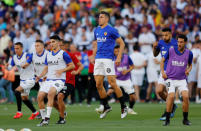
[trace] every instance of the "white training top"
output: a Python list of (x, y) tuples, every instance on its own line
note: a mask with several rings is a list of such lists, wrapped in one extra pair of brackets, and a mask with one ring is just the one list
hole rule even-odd
[(26, 68), (24, 69), (20, 67), (22, 66), (26, 63), (29, 58), (30, 60), (30, 55), (28, 53), (24, 52), (23, 53), (21, 56), (14, 55), (12, 60), (11, 62), (11, 66), (16, 66), (19, 72), (20, 76), (20, 80), (24, 80), (33, 79), (34, 77), (34, 71), (33, 64), (31, 64)]

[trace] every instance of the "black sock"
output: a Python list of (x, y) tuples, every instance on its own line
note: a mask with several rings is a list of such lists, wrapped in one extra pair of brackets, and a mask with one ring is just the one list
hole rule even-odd
[(45, 116), (45, 121), (51, 120), (49, 119), (51, 118), (46, 117)]
[(30, 100), (23, 100), (24, 103), (33, 113), (37, 111), (36, 110)]
[(21, 94), (19, 91), (15, 91), (16, 100), (17, 104), (17, 108), (18, 112), (21, 112), (22, 103)]
[(129, 101), (129, 108), (131, 108), (132, 109), (135, 103), (135, 101)]
[(188, 112), (183, 112), (183, 116), (184, 120), (188, 120)]
[(104, 106), (104, 108), (107, 107), (105, 108), (109, 107), (108, 102), (108, 98), (107, 97), (102, 99), (101, 98), (102, 103)]
[(118, 98), (120, 102), (121, 106), (121, 109), (125, 108), (126, 106), (123, 95), (122, 97)]
[(177, 104), (173, 104), (172, 110), (171, 114), (172, 113), (175, 111), (176, 105)]
[(170, 115), (171, 113), (170, 112), (166, 112), (166, 121), (170, 121)]

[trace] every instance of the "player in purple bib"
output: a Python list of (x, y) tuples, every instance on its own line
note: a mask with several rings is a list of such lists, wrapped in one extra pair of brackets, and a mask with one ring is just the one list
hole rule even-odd
[[(128, 114), (131, 114), (134, 115), (138, 113), (134, 112), (133, 107), (135, 103), (136, 97), (134, 89), (132, 85), (131, 78), (131, 74), (130, 72), (134, 69), (134, 65), (131, 59), (127, 54), (123, 54), (122, 57), (120, 65), (118, 66), (115, 65), (116, 79), (117, 85), (122, 88), (125, 92), (126, 93), (129, 95), (129, 103)], [(118, 54), (120, 46), (119, 48), (118, 44), (117, 46), (115, 46), (114, 50), (115, 60)], [(107, 93), (108, 97), (109, 96), (115, 91), (111, 88), (110, 87)]]
[[(183, 112), (183, 124), (186, 125), (191, 125), (190, 121), (188, 120), (189, 100), (189, 96), (186, 78), (187, 78), (188, 75), (192, 68), (192, 63), (193, 55), (191, 51), (186, 48), (185, 47), (185, 46), (187, 42), (187, 37), (184, 35), (179, 35), (177, 39), (178, 41), (178, 47), (172, 48), (169, 49), (169, 50), (163, 58), (162, 57), (161, 64), (161, 68), (162, 76), (165, 80), (166, 85), (168, 93), (168, 94), (166, 102), (166, 120), (164, 124), (164, 126), (166, 126), (170, 124), (170, 116), (174, 100), (175, 95), (175, 91), (177, 88), (179, 92), (182, 96), (183, 100), (183, 108), (182, 106)], [(168, 61), (166, 71), (165, 73), (164, 69), (164, 64), (167, 59)]]

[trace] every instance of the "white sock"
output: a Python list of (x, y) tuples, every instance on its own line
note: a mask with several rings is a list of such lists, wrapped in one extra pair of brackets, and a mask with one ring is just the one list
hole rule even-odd
[(40, 112), (42, 119), (45, 119), (46, 114), (46, 110), (44, 109), (40, 109)]
[(47, 112), (46, 117), (49, 118), (50, 118), (51, 113), (52, 109), (52, 107), (47, 107)]
[(200, 100), (199, 99), (199, 95), (196, 95), (196, 101)]

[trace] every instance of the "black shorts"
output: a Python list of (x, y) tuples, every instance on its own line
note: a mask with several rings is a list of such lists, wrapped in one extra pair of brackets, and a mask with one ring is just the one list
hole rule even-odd
[(65, 87), (57, 94), (61, 93), (64, 94), (64, 100), (69, 96), (74, 89), (74, 85), (67, 83), (65, 83)]

